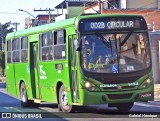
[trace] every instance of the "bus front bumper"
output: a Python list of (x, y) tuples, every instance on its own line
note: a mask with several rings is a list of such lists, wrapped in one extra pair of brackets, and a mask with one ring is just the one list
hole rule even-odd
[(81, 89), (79, 90), (80, 100), (81, 101), (80, 104), (83, 105), (101, 104), (120, 103), (131, 102), (142, 101), (146, 101), (153, 100), (154, 98), (154, 90), (153, 86), (151, 86), (145, 89), (130, 90), (124, 91), (125, 90), (121, 91), (117, 90), (118, 91), (111, 91), (113, 92), (109, 91), (94, 92), (89, 91), (86, 89)]

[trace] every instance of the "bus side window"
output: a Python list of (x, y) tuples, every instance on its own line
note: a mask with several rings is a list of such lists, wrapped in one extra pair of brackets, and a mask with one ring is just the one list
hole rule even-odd
[(22, 39), (21, 37), (21, 62), (27, 62), (28, 60), (28, 38), (27, 37), (23, 37)]
[(54, 32), (54, 59), (66, 59), (66, 31), (64, 30), (61, 30)]
[(7, 43), (7, 63), (11, 63), (11, 51), (12, 53), (11, 48), (11, 40), (8, 40)]
[(41, 54), (43, 62), (44, 61), (48, 61), (53, 59), (53, 55), (52, 57), (53, 53), (52, 51), (53, 49), (52, 50), (53, 42), (53, 37), (52, 32), (46, 32), (48, 33), (43, 33), (41, 37), (42, 37), (41, 42), (41, 50), (42, 54)]
[(15, 62), (20, 62), (20, 40), (18, 37), (16, 40), (15, 38), (12, 42), (12, 61)]

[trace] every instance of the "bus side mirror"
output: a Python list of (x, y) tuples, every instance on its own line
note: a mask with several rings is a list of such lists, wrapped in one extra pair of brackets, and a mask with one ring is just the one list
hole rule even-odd
[(74, 42), (75, 47), (76, 51), (80, 51), (81, 49), (81, 39), (75, 39)]

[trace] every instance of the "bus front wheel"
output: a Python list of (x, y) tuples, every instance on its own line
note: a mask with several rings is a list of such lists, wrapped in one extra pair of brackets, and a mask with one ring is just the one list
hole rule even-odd
[(116, 104), (116, 106), (119, 111), (126, 112), (130, 110), (133, 106), (134, 104), (134, 102), (130, 102), (126, 103), (120, 103)]
[(68, 100), (67, 93), (64, 87), (64, 86), (63, 84), (60, 88), (59, 93), (59, 106), (60, 110), (62, 110), (64, 112), (73, 112), (73, 106), (72, 105), (68, 105)]

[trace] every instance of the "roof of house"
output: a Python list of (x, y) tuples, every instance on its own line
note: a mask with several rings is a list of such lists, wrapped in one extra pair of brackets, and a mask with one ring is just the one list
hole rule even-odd
[[(83, 6), (84, 3), (86, 7), (88, 5), (88, 6), (92, 4), (97, 3), (97, 0), (64, 0), (64, 1), (56, 6), (54, 7), (57, 8), (63, 8), (61, 7), (66, 8), (67, 7), (66, 3), (68, 2), (68, 6)], [(86, 2), (87, 4), (85, 4)]]

